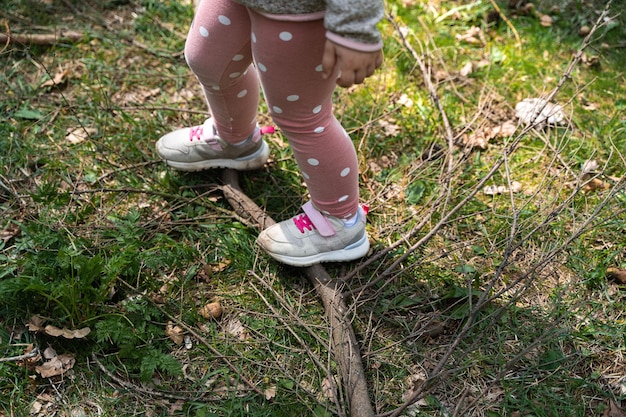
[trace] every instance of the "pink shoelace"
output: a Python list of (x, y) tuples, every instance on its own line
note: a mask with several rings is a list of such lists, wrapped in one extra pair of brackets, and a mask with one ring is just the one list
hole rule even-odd
[[(192, 142), (195, 140), (202, 140), (203, 130), (203, 125), (197, 125), (199, 126), (195, 126), (191, 127), (190, 132), (189, 140)], [(275, 132), (275, 127), (271, 126), (260, 127), (259, 131), (261, 135), (267, 134), (271, 134)]]
[(300, 215), (293, 218), (294, 223), (300, 232), (304, 234), (305, 233), (305, 229), (310, 231), (311, 230), (315, 229), (315, 225), (311, 222), (310, 218), (305, 214)]
[[(317, 229), (307, 214), (303, 213), (293, 218), (293, 222), (299, 231), (304, 234), (306, 230), (310, 230)], [(362, 204), (361, 207), (365, 215), (367, 215), (369, 211), (369, 206), (365, 204)]]
[(191, 127), (189, 140), (192, 142), (195, 140), (200, 140), (202, 139), (203, 129), (203, 125), (201, 125), (197, 126)]

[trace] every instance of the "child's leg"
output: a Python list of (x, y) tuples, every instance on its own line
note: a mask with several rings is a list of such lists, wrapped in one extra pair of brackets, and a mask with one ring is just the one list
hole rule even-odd
[(186, 41), (185, 52), (187, 62), (202, 86), (213, 117), (214, 124), (221, 138), (230, 143), (241, 142), (255, 131), (259, 98), (259, 86), (256, 72), (250, 66), (252, 59), (250, 47), (250, 19), (246, 8), (231, 0), (203, 0), (198, 7)]
[(349, 218), (356, 214), (359, 202), (358, 177), (358, 163), (355, 149), (348, 135), (333, 115), (332, 96), (336, 83), (334, 78), (323, 80), (321, 74), (321, 62), (325, 40), (325, 29), (322, 20), (303, 22), (293, 22), (272, 20), (250, 11), (252, 23), (252, 50), (270, 112), (274, 121), (287, 137), (306, 182), (314, 204), (322, 212), (338, 218)]

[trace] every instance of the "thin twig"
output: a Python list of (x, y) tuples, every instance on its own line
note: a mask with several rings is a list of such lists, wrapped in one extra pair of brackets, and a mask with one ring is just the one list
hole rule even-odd
[(35, 357), (40, 354), (38, 347), (35, 346), (31, 351), (25, 354), (10, 357), (0, 358), (0, 363), (5, 362), (17, 362), (29, 359)]

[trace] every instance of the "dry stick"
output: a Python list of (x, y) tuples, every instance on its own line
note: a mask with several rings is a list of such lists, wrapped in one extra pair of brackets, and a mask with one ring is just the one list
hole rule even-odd
[(77, 42), (84, 38), (84, 33), (68, 30), (61, 30), (57, 32), (45, 34), (26, 34), (4, 33), (0, 33), (0, 43), (7, 45), (11, 43), (37, 45), (52, 45), (58, 42)]
[(32, 351), (29, 352), (25, 354), (11, 357), (8, 357), (0, 358), (0, 363), (5, 362), (16, 362), (21, 361), (32, 358), (40, 354), (39, 348), (35, 346)]
[[(414, 251), (433, 236), (435, 231), (439, 229), (462, 207), (472, 198), (476, 195), (486, 182), (505, 162), (510, 154), (515, 150), (520, 140), (536, 125), (536, 121), (544, 108), (556, 95), (571, 76), (572, 71), (580, 61), (584, 51), (591, 44), (591, 38), (597, 29), (602, 25), (602, 21), (608, 13), (612, 0), (609, 0), (603, 12), (585, 38), (581, 46), (566, 69), (556, 86), (546, 98), (546, 104), (537, 110), (537, 114), (530, 124), (524, 128), (521, 132), (504, 151), (502, 158), (498, 160), (487, 174), (477, 185), (474, 190), (447, 214), (442, 219), (427, 235), (411, 247), (409, 253), (402, 256), (380, 275), (390, 275), (410, 253)], [(398, 416), (408, 407), (424, 395), (426, 389), (434, 383), (437, 378), (441, 376), (443, 368), (452, 354), (471, 329), (477, 316), (490, 299), (489, 292), (495, 283), (493, 279), (487, 289), (483, 291), (465, 324), (435, 367), (427, 381), (408, 398), (405, 403), (388, 415), (392, 417)], [(543, 261), (531, 268), (532, 271), (536, 271), (560, 252), (554, 249)], [(577, 232), (566, 241), (571, 242), (581, 234), (583, 229), (579, 228)], [(496, 274), (501, 274), (506, 262), (502, 262)], [(619, 187), (614, 188), (613, 192), (617, 194), (623, 184)], [(583, 226), (589, 225), (590, 219)], [(593, 215), (598, 215), (596, 210)]]
[[(332, 352), (339, 365), (342, 381), (348, 397), (351, 416), (360, 417), (371, 417), (375, 416), (370, 400), (357, 340), (349, 318), (349, 310), (342, 295), (343, 283), (330, 277), (322, 265), (316, 264), (304, 269), (305, 273), (321, 299), (331, 328), (331, 344)], [(270, 217), (240, 189), (237, 172), (231, 169), (225, 169), (222, 178), (224, 182), (223, 191), (226, 199), (237, 213), (250, 215), (262, 229), (275, 224), (274, 220)]]

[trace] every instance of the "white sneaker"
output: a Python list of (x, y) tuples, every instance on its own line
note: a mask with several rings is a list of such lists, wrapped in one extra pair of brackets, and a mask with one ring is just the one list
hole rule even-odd
[(367, 206), (359, 207), (358, 219), (355, 225), (349, 227), (340, 219), (322, 214), (309, 202), (303, 206), (304, 213), (293, 218), (274, 225), (261, 232), (256, 242), (272, 257), (285, 264), (302, 267), (322, 262), (339, 262), (355, 260), (367, 254), (370, 246), (365, 227)]
[(230, 168), (238, 170), (251, 170), (261, 168), (269, 158), (270, 150), (265, 141), (260, 138), (263, 133), (273, 133), (273, 128), (267, 128), (257, 129), (253, 135), (240, 144), (233, 145), (226, 142), (218, 136), (211, 117), (202, 125), (180, 129), (169, 133), (160, 138), (156, 144), (157, 153), (171, 167), (185, 171), (196, 171), (214, 168)]

